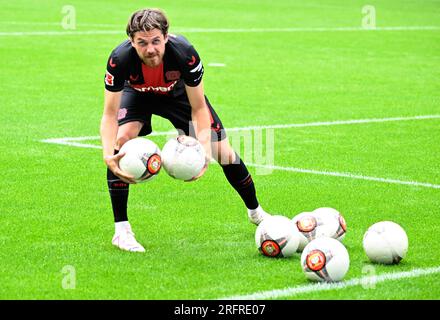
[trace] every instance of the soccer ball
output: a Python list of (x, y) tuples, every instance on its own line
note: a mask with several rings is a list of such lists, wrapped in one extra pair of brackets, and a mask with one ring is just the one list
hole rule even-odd
[(204, 168), (206, 162), (204, 149), (198, 140), (192, 137), (184, 135), (180, 135), (175, 138), (169, 140), (164, 146), (162, 150), (162, 161), (165, 171), (172, 177), (179, 180), (189, 181), (193, 181), (195, 177), (199, 175)]
[(385, 264), (397, 264), (405, 257), (408, 249), (408, 238), (406, 233), (402, 227), (396, 223), (389, 221), (382, 221), (376, 223), (369, 227), (369, 228), (364, 235), (363, 240), (363, 247), (369, 259), (373, 262)]
[[(333, 208), (327, 207), (323, 207), (316, 209), (312, 212), (317, 216), (322, 217), (322, 220), (328, 221), (329, 231), (328, 229), (329, 236), (338, 240), (341, 241), (345, 238), (347, 227), (346, 222), (344, 218), (340, 213), (340, 212)], [(332, 226), (332, 230), (330, 230), (330, 226)]]
[(316, 238), (317, 228), (318, 224), (316, 219), (312, 212), (303, 212), (293, 217), (292, 221), (298, 232), (299, 236), (299, 244), (296, 252), (302, 252), (305, 246), (312, 240)]
[(125, 152), (125, 154), (119, 161), (119, 166), (122, 171), (133, 176), (138, 183), (152, 180), (159, 172), (161, 168), (161, 151), (155, 143), (145, 138), (137, 137), (126, 142), (120, 149), (120, 153)]
[(255, 241), (259, 252), (268, 257), (290, 257), (296, 252), (299, 242), (299, 236), (297, 231), (291, 220), (284, 216), (276, 215), (264, 219), (258, 226), (255, 233)]
[(304, 212), (297, 215), (292, 219), (300, 235), (300, 243), (298, 247), (298, 252), (301, 252), (308, 243), (313, 240), (322, 237), (330, 237), (341, 241), (345, 235), (346, 225), (344, 219), (337, 210), (330, 208), (319, 208), (311, 212)]
[(334, 282), (342, 280), (346, 274), (349, 268), (350, 261), (348, 252), (344, 245), (336, 239), (327, 237), (320, 237), (322, 238), (315, 239), (306, 245), (301, 255), (301, 264), (303, 271), (308, 279), (313, 281), (328, 282)]

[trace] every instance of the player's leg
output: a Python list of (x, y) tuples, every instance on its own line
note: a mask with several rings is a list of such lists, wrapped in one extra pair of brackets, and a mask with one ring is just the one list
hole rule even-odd
[[(112, 240), (113, 244), (123, 250), (131, 251), (144, 252), (145, 250), (135, 239), (130, 225), (128, 221), (127, 208), (129, 193), (129, 185), (123, 181), (107, 168), (107, 180), (114, 218), (115, 226), (115, 233)], [(119, 152), (120, 148), (129, 140), (135, 138), (139, 135), (145, 135), (151, 133), (151, 114), (148, 114), (142, 107), (145, 102), (137, 93), (130, 90), (124, 90), (121, 103), (118, 119), (119, 127), (115, 144), (115, 154)]]
[[(127, 207), (129, 191), (129, 184), (124, 182), (111, 171), (107, 168), (107, 179), (114, 218), (115, 226), (115, 232), (112, 240), (112, 244), (123, 250), (137, 252), (145, 252), (144, 247), (136, 241), (130, 223), (128, 222)], [(115, 154), (118, 153), (123, 144), (129, 140), (137, 137), (144, 123), (137, 121), (122, 124), (119, 128), (117, 138), (115, 145)]]
[[(254, 183), (250, 174), (245, 165), (238, 155), (234, 151), (227, 140), (225, 131), (220, 119), (208, 100), (205, 96), (206, 103), (209, 109), (211, 124), (211, 134), (213, 158), (221, 165), (226, 178), (231, 185), (238, 193), (247, 207), (249, 219), (255, 224), (259, 224), (267, 215), (258, 203)], [(155, 113), (171, 121), (175, 128), (181, 130), (188, 135), (194, 135), (193, 123), (191, 121), (191, 107), (186, 97), (182, 95), (181, 99), (172, 99), (174, 100), (163, 99), (163, 104), (165, 107), (155, 111)]]
[(213, 157), (222, 167), (224, 174), (228, 181), (241, 197), (247, 208), (249, 221), (257, 225), (265, 218), (270, 215), (263, 210), (257, 199), (255, 186), (252, 177), (243, 161), (230, 145), (228, 139), (217, 135), (218, 139), (223, 138), (222, 140), (212, 142), (212, 151)]
[[(127, 207), (129, 188), (129, 184), (124, 182), (111, 171), (107, 167), (107, 180), (111, 198), (114, 217), (115, 223), (126, 221), (128, 221), (127, 212)], [(124, 124), (119, 127), (116, 141), (115, 145), (115, 149), (114, 153), (117, 154), (124, 143), (138, 136), (139, 133), (143, 125), (144, 124), (138, 121), (130, 122)]]
[(238, 154), (232, 148), (226, 136), (225, 130), (219, 117), (209, 102), (207, 98), (206, 99), (207, 104), (211, 117), (211, 141), (213, 158), (219, 163), (223, 170), (225, 176), (229, 183), (237, 192), (243, 201), (247, 209), (248, 217), (251, 222), (257, 225), (265, 218), (269, 216), (260, 205), (257, 197), (254, 182), (245, 164)]

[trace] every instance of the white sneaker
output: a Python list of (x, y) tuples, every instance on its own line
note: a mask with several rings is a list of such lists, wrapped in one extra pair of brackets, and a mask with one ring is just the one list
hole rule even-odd
[(271, 216), (271, 215), (264, 211), (261, 207), (262, 206), (259, 206), (255, 209), (248, 209), (248, 217), (251, 223), (258, 225), (266, 218)]
[(126, 228), (115, 233), (112, 240), (112, 244), (119, 248), (123, 250), (134, 252), (145, 252), (145, 248), (135, 240), (134, 234), (131, 230), (131, 228)]

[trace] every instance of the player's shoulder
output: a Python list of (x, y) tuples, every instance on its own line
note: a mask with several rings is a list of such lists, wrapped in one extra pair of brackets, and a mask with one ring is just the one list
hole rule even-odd
[(195, 50), (192, 44), (182, 35), (168, 34), (168, 39), (167, 46), (179, 57), (185, 58), (188, 54), (192, 54)]
[(175, 34), (169, 33), (168, 36), (168, 40), (170, 45), (177, 48), (183, 49), (191, 47), (192, 45), (189, 41), (185, 36), (179, 34)]
[(130, 40), (127, 39), (121, 43), (115, 48), (113, 50), (111, 54), (111, 58), (118, 60), (119, 62), (123, 62), (127, 61), (134, 56), (135, 50), (132, 46)]

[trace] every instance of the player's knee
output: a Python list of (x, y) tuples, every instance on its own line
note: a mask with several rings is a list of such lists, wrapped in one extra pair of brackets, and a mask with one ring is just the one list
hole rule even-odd
[(216, 144), (215, 151), (216, 152), (213, 152), (215, 159), (219, 164), (223, 166), (225, 165), (234, 164), (235, 163), (237, 159), (235, 151), (233, 149), (227, 141), (224, 140)]
[(134, 121), (123, 124), (119, 127), (116, 142), (114, 147), (118, 150), (128, 141), (135, 138), (139, 135), (139, 133), (144, 125), (145, 124), (139, 121)]
[(130, 135), (126, 134), (123, 134), (125, 135), (118, 136), (116, 140), (116, 144), (115, 146), (117, 150), (121, 150), (120, 149), (127, 141), (131, 140), (131, 139)]

